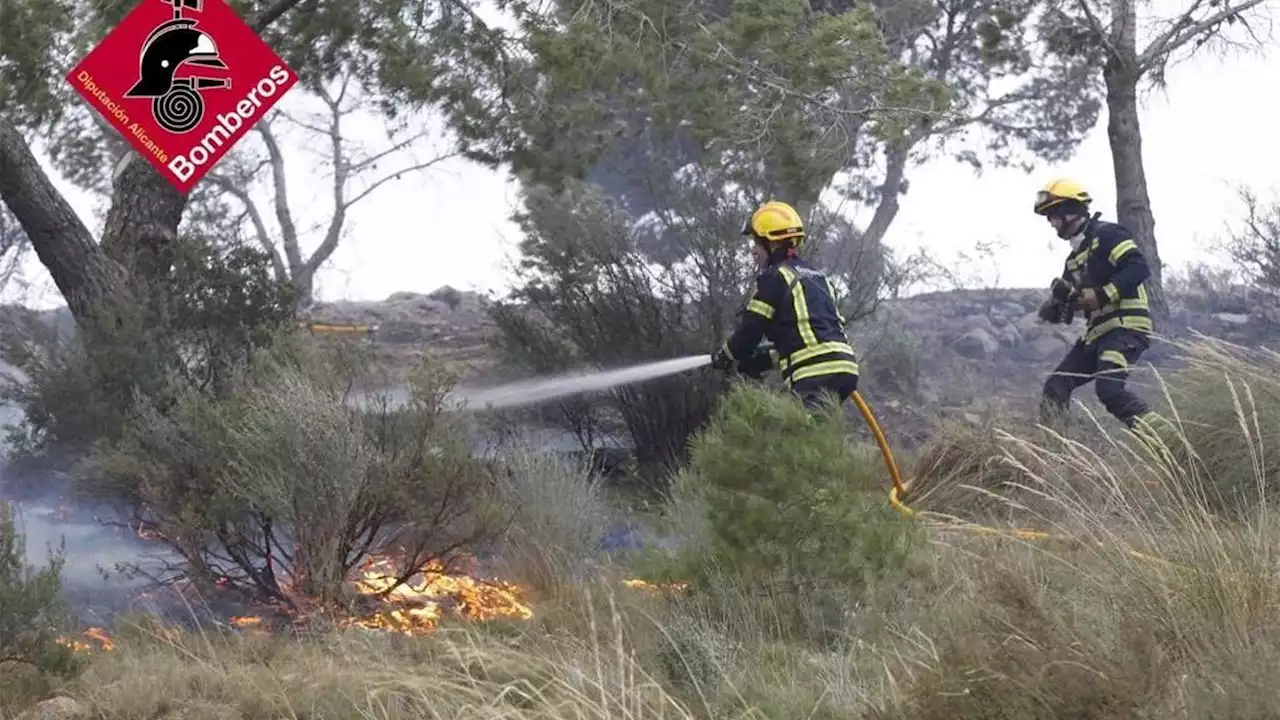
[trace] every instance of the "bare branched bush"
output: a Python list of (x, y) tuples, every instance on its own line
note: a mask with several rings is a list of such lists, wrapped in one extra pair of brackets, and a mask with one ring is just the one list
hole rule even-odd
[(1244, 215), (1238, 228), (1232, 230), (1226, 244), (1229, 256), (1243, 274), (1249, 284), (1268, 293), (1274, 294), (1280, 291), (1280, 199), (1264, 200), (1248, 188), (1241, 188), (1237, 191), (1244, 208)]
[(877, 393), (895, 393), (911, 399), (918, 399), (921, 387), (922, 351), (920, 340), (891, 319), (881, 327), (875, 335), (869, 338), (865, 336), (858, 338), (857, 349), (862, 351), (859, 365), (860, 373)]
[(1241, 280), (1238, 266), (1215, 267), (1199, 261), (1177, 271), (1170, 271), (1165, 273), (1165, 284), (1170, 296), (1176, 295), (1181, 303), (1192, 307), (1207, 308), (1217, 311), (1230, 311), (1242, 307), (1247, 293), (1246, 287)]
[(494, 502), (494, 479), (487, 465), (471, 457), (465, 432), (446, 417), (443, 402), (449, 385), (433, 367), (425, 366), (411, 384), (407, 406), (395, 408), (385, 396), (367, 407), (352, 407), (351, 379), (297, 347), (292, 353), (257, 357), (253, 366), (240, 374), (230, 395), (218, 401), (188, 389), (178, 391), (171, 406), (163, 411), (144, 400), (119, 441), (100, 444), (79, 474), (80, 487), (108, 500), (124, 501), (138, 527), (174, 549), (183, 560), (173, 573), (205, 585), (215, 583), (259, 600), (336, 602), (343, 599), (344, 581), (373, 554), (394, 561), (397, 587), (432, 562), (448, 565), (472, 546), (502, 531), (502, 516)]
[[(528, 235), (522, 246), (525, 258), (519, 271), (521, 283), (511, 302), (498, 304), (493, 313), (508, 357), (517, 358), (532, 372), (564, 371), (576, 366), (614, 367), (707, 352), (728, 329), (733, 312), (744, 306), (746, 298), (731, 289), (745, 286), (748, 270), (746, 255), (714, 238), (740, 228), (741, 216), (733, 209), (711, 203), (698, 224), (688, 226), (686, 253), (676, 260), (654, 260), (640, 248), (646, 233), (666, 231), (631, 217), (589, 184), (572, 184), (562, 193), (539, 187), (526, 192), (527, 212), (521, 219)], [(618, 388), (609, 394), (606, 410), (622, 418), (647, 479), (659, 481), (686, 456), (686, 440), (709, 416), (710, 403), (722, 380), (709, 374), (691, 373), (638, 386)], [(565, 419), (575, 421), (575, 432), (584, 433), (591, 419), (580, 407), (564, 406)]]

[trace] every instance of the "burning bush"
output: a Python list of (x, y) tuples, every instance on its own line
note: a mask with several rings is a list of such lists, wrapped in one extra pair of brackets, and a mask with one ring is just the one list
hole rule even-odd
[(283, 344), (242, 371), (224, 400), (193, 391), (176, 391), (174, 403), (163, 411), (144, 400), (117, 444), (99, 446), (79, 477), (90, 490), (131, 507), (140, 531), (154, 536), (182, 556), (176, 572), (202, 586), (216, 584), (257, 600), (284, 603), (296, 609), (309, 600), (332, 604), (344, 598), (345, 581), (374, 557), (380, 566), (377, 594), (387, 597), (429, 565), (439, 572), (458, 559), (465, 549), (501, 530), (490, 467), (470, 456), (465, 435), (442, 411), (449, 380), (427, 364), (411, 380), (407, 404), (396, 409), (387, 398), (357, 408), (348, 393), (356, 379), (311, 351)]

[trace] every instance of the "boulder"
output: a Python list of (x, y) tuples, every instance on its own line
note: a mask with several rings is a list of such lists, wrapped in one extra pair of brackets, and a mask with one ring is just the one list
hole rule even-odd
[(1014, 348), (1019, 346), (1022, 341), (1022, 336), (1018, 329), (1013, 325), (1006, 324), (998, 328), (995, 333), (996, 338), (1002, 347), (1009, 348)]
[(961, 321), (960, 326), (972, 329), (980, 329), (989, 333), (993, 332), (994, 328), (992, 322), (986, 314), (974, 314), (966, 317)]
[(985, 329), (978, 327), (970, 330), (961, 337), (953, 346), (954, 350), (963, 357), (976, 360), (988, 360), (1000, 349), (1000, 342)]
[(1058, 334), (1054, 333), (1047, 333), (1041, 335), (1023, 346), (1023, 351), (1028, 357), (1037, 361), (1043, 361), (1063, 355), (1071, 345)]
[(1237, 326), (1249, 324), (1250, 319), (1250, 315), (1241, 313), (1216, 313), (1211, 316), (1216, 321), (1228, 325), (1233, 325)]
[(75, 700), (67, 697), (59, 696), (41, 702), (17, 717), (17, 720), (77, 720), (88, 717), (89, 713), (85, 707)]
[(1031, 336), (1040, 334), (1052, 326), (1042, 322), (1038, 317), (1036, 312), (1030, 312), (1023, 315), (1017, 320), (1015, 324), (1018, 330), (1025, 336)]

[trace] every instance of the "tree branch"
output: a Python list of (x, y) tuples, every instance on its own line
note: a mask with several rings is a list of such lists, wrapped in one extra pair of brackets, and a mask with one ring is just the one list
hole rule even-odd
[[(1109, 57), (1118, 57), (1119, 51), (1112, 39), (1112, 33), (1105, 27), (1089, 5), (1089, 0), (1077, 0), (1079, 6), (1090, 29), (1094, 32), (1106, 51)], [(1118, 22), (1113, 17), (1112, 23)]]
[(349, 208), (373, 192), (382, 185), (393, 180), (399, 179), (402, 175), (426, 169), (451, 158), (459, 156), (458, 152), (452, 152), (434, 158), (430, 160), (412, 165), (401, 169), (376, 180), (354, 197), (346, 201), (346, 207)]
[(260, 33), (294, 7), (302, 2), (302, 0), (275, 0), (254, 17), (247, 25), (257, 33)]
[(1144, 72), (1164, 62), (1173, 52), (1200, 36), (1211, 31), (1214, 27), (1230, 18), (1262, 4), (1265, 0), (1244, 0), (1233, 5), (1229, 4), (1223, 9), (1198, 22), (1192, 22), (1192, 15), (1206, 0), (1196, 0), (1192, 7), (1180, 16), (1169, 30), (1156, 37), (1138, 57), (1138, 67), (1140, 72)]
[(327, 134), (330, 141), (334, 171), (332, 191), (333, 195), (333, 214), (321, 244), (294, 275), (295, 284), (306, 289), (304, 294), (309, 297), (314, 275), (320, 265), (332, 255), (340, 241), (348, 207), (345, 195), (350, 169), (345, 153), (342, 132), (342, 120), (345, 113), (342, 108), (340, 98), (345, 96), (350, 78), (349, 74), (343, 78), (338, 99), (334, 99), (323, 87), (316, 87), (315, 91), (325, 103), (330, 112), (330, 124)]
[(276, 278), (282, 282), (288, 281), (289, 277), (288, 269), (275, 243), (260, 211), (250, 195), (242, 188), (228, 178), (211, 172), (208, 177), (214, 184), (237, 199), (242, 204), (254, 227), (256, 235), (262, 247), (267, 251), (270, 256)]
[(371, 156), (355, 162), (348, 161), (348, 169), (351, 174), (357, 174), (373, 167), (381, 160), (408, 147), (417, 141), (429, 135), (426, 131), (420, 133), (416, 133)]
[(271, 129), (268, 121), (264, 118), (256, 127), (267, 149), (272, 173), (274, 210), (282, 233), (281, 240), (291, 273), (296, 273), (302, 264), (298, 233), (290, 210), (283, 153)]

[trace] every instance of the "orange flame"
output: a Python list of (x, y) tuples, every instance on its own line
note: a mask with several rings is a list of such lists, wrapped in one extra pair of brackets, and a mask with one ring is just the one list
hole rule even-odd
[(359, 576), (354, 582), (356, 591), (365, 596), (384, 596), (386, 606), (365, 617), (352, 618), (338, 623), (342, 627), (356, 626), (413, 635), (434, 629), (445, 616), (445, 602), (449, 600), (453, 615), (472, 620), (486, 620), (500, 618), (527, 619), (533, 617), (533, 610), (522, 600), (520, 588), (510, 583), (495, 581), (483, 581), (469, 575), (448, 574), (440, 562), (433, 562), (407, 582), (392, 589), (396, 579), (394, 560), (385, 556), (372, 556), (362, 565)]
[(84, 653), (96, 650), (103, 651), (111, 651), (115, 649), (115, 643), (104, 628), (98, 627), (91, 627), (82, 631), (81, 635), (84, 640), (63, 636), (56, 638), (56, 642), (69, 648), (78, 653)]
[(678, 581), (666, 583), (653, 583), (640, 579), (628, 579), (621, 581), (624, 585), (630, 588), (648, 592), (679, 591), (687, 590), (690, 586), (689, 581)]

